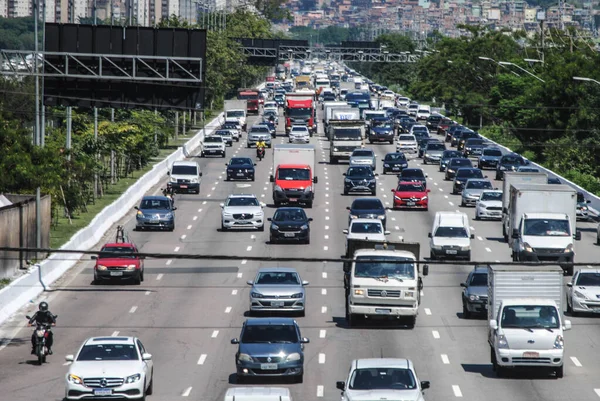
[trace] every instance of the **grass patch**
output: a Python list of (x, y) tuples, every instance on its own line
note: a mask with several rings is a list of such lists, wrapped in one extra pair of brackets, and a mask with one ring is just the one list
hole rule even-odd
[(0, 289), (1, 289), (10, 284), (11, 280), (10, 278), (2, 278), (4, 279), (0, 279)]

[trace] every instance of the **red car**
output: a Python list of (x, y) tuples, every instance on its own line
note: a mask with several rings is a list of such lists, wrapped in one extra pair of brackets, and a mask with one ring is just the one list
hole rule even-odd
[(114, 243), (108, 243), (103, 246), (98, 256), (92, 256), (92, 259), (96, 259), (96, 263), (94, 267), (94, 284), (98, 283), (102, 280), (131, 280), (138, 286), (144, 279), (144, 264), (142, 258), (135, 256), (119, 256), (118, 253), (138, 253), (137, 247), (132, 242), (116, 242)]
[(396, 189), (391, 190), (394, 194), (393, 207), (394, 209), (405, 208), (411, 208), (428, 210), (428, 194), (430, 190), (425, 188), (422, 182), (416, 182), (400, 181)]

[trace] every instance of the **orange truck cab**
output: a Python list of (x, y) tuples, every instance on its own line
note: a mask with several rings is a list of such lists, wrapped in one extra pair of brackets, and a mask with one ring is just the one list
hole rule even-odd
[(98, 256), (92, 256), (96, 261), (94, 268), (94, 285), (103, 280), (131, 280), (138, 285), (144, 280), (144, 262), (142, 257), (130, 255), (126, 254), (139, 253), (135, 244), (131, 242), (115, 242), (113, 243), (106, 243), (101, 249)]
[(284, 109), (285, 123), (285, 129), (287, 135), (291, 130), (292, 125), (305, 125), (309, 130), (311, 138), (317, 131), (317, 125), (315, 101), (315, 91), (301, 91), (297, 92), (286, 94), (286, 105)]
[(319, 181), (315, 175), (316, 155), (315, 146), (310, 144), (304, 145), (298, 145), (280, 144), (274, 146), (273, 153), (273, 170), (274, 174), (270, 176), (270, 180), (273, 184), (273, 200), (276, 207), (282, 204), (297, 205), (303, 205), (310, 209), (313, 203), (315, 190), (314, 184)]
[(252, 113), (258, 115), (259, 113), (259, 94), (258, 90), (254, 89), (249, 89), (243, 88), (238, 90), (238, 100), (246, 100), (247, 104), (246, 109), (248, 114)]

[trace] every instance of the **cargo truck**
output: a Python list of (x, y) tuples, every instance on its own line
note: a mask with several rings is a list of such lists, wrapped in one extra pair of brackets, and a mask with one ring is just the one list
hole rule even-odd
[(330, 122), (334, 120), (360, 120), (360, 113), (358, 109), (347, 106), (333, 106), (326, 109), (324, 128), (324, 132), (328, 139), (330, 139)]
[(284, 110), (285, 122), (285, 131), (287, 135), (291, 130), (292, 125), (296, 125), (301, 124), (307, 127), (311, 136), (317, 132), (317, 127), (315, 103), (315, 95), (314, 91), (300, 91), (286, 94), (286, 105)]
[(235, 119), (241, 125), (243, 130), (246, 131), (247, 129), (247, 125), (246, 116), (247, 118), (246, 102), (242, 100), (225, 100), (225, 121)]
[(273, 184), (273, 200), (276, 207), (282, 204), (295, 204), (304, 205), (308, 208), (311, 208), (314, 200), (314, 185), (319, 181), (315, 175), (316, 157), (315, 145), (297, 145), (281, 144), (274, 146), (273, 153), (273, 175), (270, 176), (270, 180)]
[(532, 184), (547, 184), (547, 173), (507, 172), (504, 173), (503, 188), (503, 196), (502, 205), (503, 215), (502, 219), (503, 223), (502, 227), (502, 231), (505, 242), (508, 242), (509, 233), (506, 229), (508, 225), (504, 211), (508, 207), (509, 199), (510, 186), (517, 183)]
[(516, 184), (511, 186), (509, 194), (509, 204), (506, 211), (508, 224), (507, 228), (511, 234), (509, 244), (512, 250), (513, 261), (554, 262), (561, 263), (567, 275), (572, 275), (575, 252), (574, 247), (574, 239), (578, 240), (582, 237), (580, 232), (576, 230), (576, 210), (577, 198), (576, 191), (567, 185), (540, 185)]
[(238, 89), (238, 100), (246, 100), (246, 109), (248, 114), (254, 114), (258, 115), (259, 111), (259, 105), (260, 101), (259, 96), (259, 91), (255, 89), (243, 88)]
[(363, 143), (364, 122), (361, 120), (330, 120), (329, 127), (330, 151), (330, 164), (337, 164), (340, 159), (349, 160), (351, 155), (354, 150), (361, 147)]
[(488, 301), (487, 305), (489, 326), (488, 342), (491, 348), (491, 361), (493, 369), (499, 377), (504, 376), (508, 370), (521, 367), (549, 369), (554, 372), (557, 378), (562, 378), (564, 369), (564, 350), (565, 344), (563, 332), (571, 328), (571, 322), (563, 319), (563, 303), (565, 299), (562, 268), (555, 266), (497, 266), (488, 266)]
[[(408, 319), (408, 325), (414, 327), (418, 313), (423, 285), (420, 266), (415, 262), (419, 260), (420, 243), (376, 241), (355, 239), (348, 239), (345, 258), (354, 260), (343, 263), (346, 304), (346, 320), (349, 327), (356, 325), (360, 318), (374, 320), (379, 318), (390, 319)], [(428, 276), (429, 265), (423, 265), (422, 276)]]

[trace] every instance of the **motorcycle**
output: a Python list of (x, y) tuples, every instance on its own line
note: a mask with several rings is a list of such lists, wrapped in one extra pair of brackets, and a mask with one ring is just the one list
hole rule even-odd
[[(38, 362), (40, 366), (46, 362), (46, 358), (48, 354), (48, 347), (46, 346), (46, 342), (50, 332), (51, 328), (51, 324), (45, 323), (36, 322), (36, 328), (34, 332), (35, 337), (35, 353), (38, 358)], [(28, 319), (31, 319), (30, 315), (25, 317)], [(57, 314), (53, 317), (57, 318)]]
[(173, 189), (169, 184), (166, 189), (162, 189), (163, 196), (167, 197), (171, 202), (172, 206), (174, 206), (174, 191)]
[(263, 147), (259, 147), (261, 148), (257, 148), (257, 157), (260, 161), (261, 160), (265, 157), (265, 148)]

